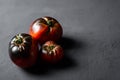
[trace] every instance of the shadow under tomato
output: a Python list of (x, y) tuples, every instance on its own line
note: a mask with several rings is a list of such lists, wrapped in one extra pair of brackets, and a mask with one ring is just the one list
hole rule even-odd
[(78, 41), (74, 39), (67, 37), (62, 37), (57, 43), (62, 46), (65, 51), (68, 50), (73, 49), (77, 49), (77, 48), (81, 49), (84, 48), (85, 45), (83, 41)]
[(74, 60), (72, 56), (69, 55), (69, 50), (74, 49), (80, 48), (79, 49), (85, 46), (83, 44), (82, 42), (76, 42), (78, 41), (71, 39), (73, 38), (64, 37), (58, 41), (57, 43), (63, 47), (64, 51), (64, 55), (63, 59), (56, 64), (53, 64), (47, 63), (43, 61), (39, 58), (38, 58), (37, 62), (34, 66), (30, 68), (24, 69), (25, 71), (31, 74), (37, 75), (41, 75), (48, 74), (53, 70), (54, 71), (58, 70), (62, 70), (71, 69), (77, 66), (77, 64), (75, 60)]
[(56, 71), (69, 69), (74, 67), (77, 66), (76, 62), (71, 58), (67, 56), (63, 56), (65, 57), (60, 61), (58, 63), (54, 64), (47, 63), (43, 61), (38, 61), (34, 66), (30, 67), (32, 68), (22, 69), (28, 73), (35, 75), (47, 75), (52, 72), (56, 70)]

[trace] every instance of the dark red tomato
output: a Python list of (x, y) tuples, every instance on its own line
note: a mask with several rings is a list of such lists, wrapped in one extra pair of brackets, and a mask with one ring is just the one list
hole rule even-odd
[(59, 61), (63, 58), (63, 50), (61, 46), (56, 44), (55, 42), (51, 41), (47, 41), (42, 47), (42, 51), (41, 49), (42, 53), (41, 56), (42, 60), (52, 63), (55, 63)]
[(59, 22), (55, 19), (51, 17), (43, 17), (41, 18), (40, 18), (36, 20), (31, 24), (30, 28), (30, 32), (29, 32), (31, 36), (35, 38), (37, 40), (39, 40), (40, 44), (42, 44), (47, 41), (52, 40), (52, 41), (56, 41), (60, 39), (63, 33), (63, 30)]
[(29, 34), (21, 33), (22, 34), (18, 34), (14, 36), (11, 40), (9, 44), (9, 54), (11, 59), (14, 63), (20, 67), (25, 68), (31, 67), (34, 63), (35, 65), (36, 59), (37, 61), (38, 52), (38, 48), (37, 43)]

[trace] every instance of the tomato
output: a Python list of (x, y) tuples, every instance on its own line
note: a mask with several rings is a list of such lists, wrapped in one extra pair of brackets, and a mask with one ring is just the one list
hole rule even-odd
[(59, 22), (55, 19), (51, 17), (43, 17), (41, 18), (36, 19), (32, 24), (31, 23), (29, 34), (30, 32), (30, 35), (40, 42), (40, 44), (46, 43), (45, 42), (50, 40), (54, 41), (58, 41), (61, 37), (63, 33), (63, 30)]
[(12, 61), (18, 66), (22, 68), (26, 68), (30, 67), (34, 64), (35, 64), (37, 59), (38, 53), (38, 49), (37, 42), (31, 37), (33, 36), (29, 36), (31, 35), (24, 33), (20, 33), (22, 34), (18, 34), (13, 37), (9, 43), (9, 54)]
[(52, 41), (48, 41), (44, 44), (43, 45), (41, 49), (42, 49), (41, 52), (42, 50), (41, 59), (47, 62), (53, 63), (57, 63), (59, 61), (63, 58), (63, 50), (61, 46)]

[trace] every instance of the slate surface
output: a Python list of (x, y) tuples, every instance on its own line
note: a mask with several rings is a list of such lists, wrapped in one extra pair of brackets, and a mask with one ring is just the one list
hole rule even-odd
[[(0, 0), (0, 80), (55, 80), (120, 80), (120, 35), (119, 37), (120, 31), (120, 1), (118, 0)], [(13, 64), (10, 59), (8, 53), (8, 44), (10, 40), (14, 35), (18, 33), (25, 32), (27, 33), (29, 30), (29, 26), (33, 20), (34, 21), (37, 17), (38, 18), (43, 16), (51, 16), (55, 18), (60, 22), (63, 27), (64, 31), (62, 42), (62, 46), (64, 47), (65, 55), (66, 55), (63, 61), (59, 64), (55, 66), (44, 66), (28, 71), (22, 69)]]

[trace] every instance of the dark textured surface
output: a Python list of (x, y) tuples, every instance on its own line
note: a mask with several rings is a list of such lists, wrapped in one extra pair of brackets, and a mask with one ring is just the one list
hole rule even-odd
[[(55, 80), (120, 80), (120, 35), (119, 37), (120, 31), (120, 1), (118, 0), (0, 0), (0, 80)], [(60, 22), (63, 27), (64, 31), (63, 39), (61, 40), (61, 44), (64, 48), (65, 52), (65, 57), (63, 61), (59, 64), (54, 66), (39, 66), (35, 69), (31, 70), (32, 71), (23, 70), (14, 65), (11, 61), (8, 54), (8, 44), (11, 38), (17, 33), (26, 32), (26, 34), (29, 30), (29, 26), (33, 20), (43, 16), (51, 16), (55, 18)]]

